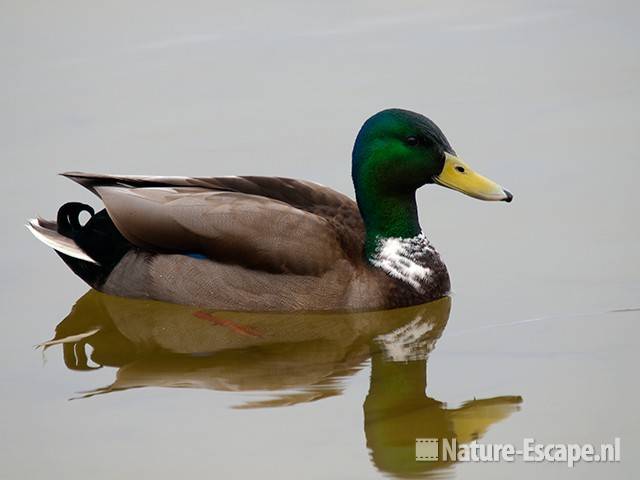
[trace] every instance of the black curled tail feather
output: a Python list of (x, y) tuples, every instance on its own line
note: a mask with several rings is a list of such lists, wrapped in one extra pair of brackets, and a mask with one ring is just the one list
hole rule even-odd
[(91, 206), (77, 202), (68, 202), (59, 208), (57, 215), (57, 229), (59, 233), (72, 239), (76, 233), (80, 232), (83, 227), (80, 223), (79, 216), (84, 210), (89, 213), (92, 218), (95, 214), (95, 211)]
[[(57, 216), (57, 232), (71, 239), (86, 253), (98, 263), (92, 263), (57, 252), (66, 264), (80, 277), (91, 286), (98, 289), (102, 286), (113, 269), (127, 252), (133, 248), (132, 244), (121, 235), (105, 209), (96, 213), (91, 206), (77, 202), (69, 202), (60, 207)], [(88, 212), (91, 216), (85, 225), (81, 225), (79, 217), (82, 212)]]

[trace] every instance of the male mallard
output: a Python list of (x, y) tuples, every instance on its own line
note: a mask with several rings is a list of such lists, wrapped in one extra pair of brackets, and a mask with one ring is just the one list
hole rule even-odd
[[(63, 174), (99, 196), (107, 208), (95, 214), (91, 206), (70, 202), (58, 209), (57, 222), (35, 219), (27, 225), (37, 238), (54, 248), (72, 270), (94, 288), (110, 294), (228, 310), (353, 310), (401, 307), (427, 302), (446, 295), (451, 287), (446, 267), (422, 232), (418, 219), (415, 190), (428, 183), (436, 183), (483, 200), (511, 201), (513, 195), (490, 180), (477, 174), (457, 156), (442, 132), (429, 118), (406, 110), (392, 109), (377, 113), (364, 123), (355, 141), (352, 157), (352, 174), (357, 202), (331, 189), (311, 182), (277, 177), (220, 177), (210, 178), (131, 176), (72, 173)], [(92, 216), (83, 227), (78, 217), (85, 210)]]

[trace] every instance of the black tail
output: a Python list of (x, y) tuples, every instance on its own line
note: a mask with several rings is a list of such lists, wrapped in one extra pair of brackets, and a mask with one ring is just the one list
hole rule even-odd
[[(62, 259), (77, 275), (94, 288), (100, 288), (116, 265), (133, 246), (130, 242), (125, 239), (115, 226), (105, 209), (95, 214), (93, 208), (88, 205), (76, 202), (70, 202), (63, 205), (59, 210), (57, 216), (57, 229), (58, 233), (74, 240), (77, 245), (92, 258), (96, 260), (97, 264), (75, 258), (60, 252), (57, 252)], [(79, 215), (85, 211), (92, 216), (84, 226), (80, 224)]]

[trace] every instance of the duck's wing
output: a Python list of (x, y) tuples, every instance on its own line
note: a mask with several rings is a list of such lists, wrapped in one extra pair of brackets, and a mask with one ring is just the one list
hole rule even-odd
[(287, 272), (305, 275), (317, 275), (328, 270), (340, 259), (360, 259), (364, 237), (364, 227), (356, 204), (352, 199), (329, 188), (311, 182), (275, 177), (216, 177), (212, 178), (123, 176), (77, 173), (63, 174), (88, 188), (102, 199), (110, 216), (118, 229), (130, 242), (142, 248), (163, 252), (200, 253), (214, 260), (272, 272)]

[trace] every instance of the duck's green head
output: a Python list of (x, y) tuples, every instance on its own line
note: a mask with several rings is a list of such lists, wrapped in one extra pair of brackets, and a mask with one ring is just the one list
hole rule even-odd
[(358, 203), (367, 228), (367, 249), (372, 248), (373, 239), (380, 236), (409, 238), (420, 233), (415, 203), (415, 189), (429, 183), (435, 183), (461, 192), (478, 199), (511, 202), (512, 194), (494, 182), (478, 174), (459, 158), (438, 126), (425, 116), (407, 110), (389, 109), (375, 114), (364, 123), (355, 141), (352, 158), (352, 174)]

